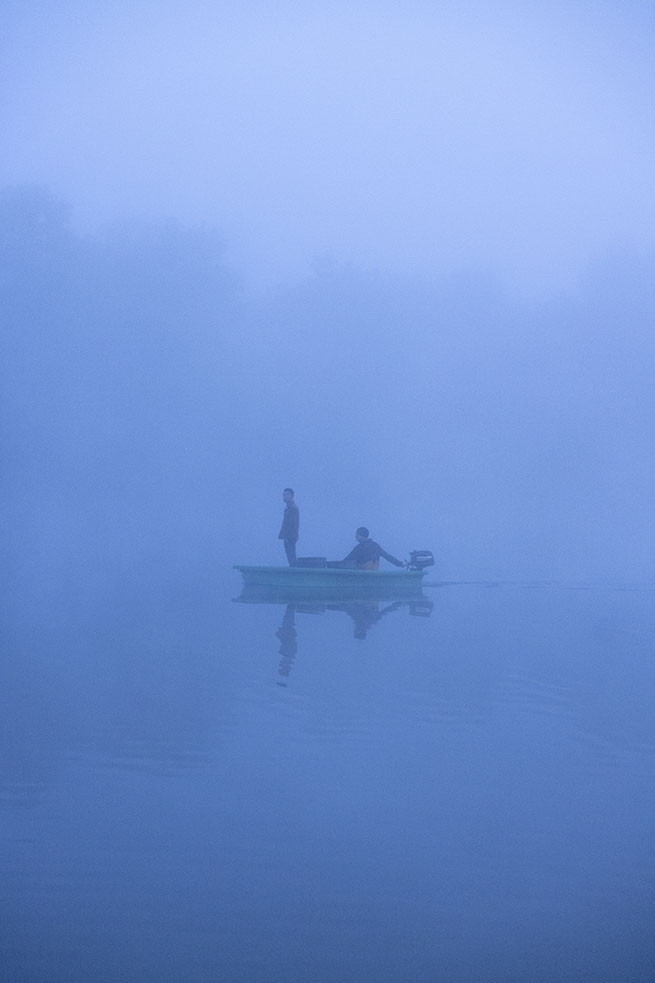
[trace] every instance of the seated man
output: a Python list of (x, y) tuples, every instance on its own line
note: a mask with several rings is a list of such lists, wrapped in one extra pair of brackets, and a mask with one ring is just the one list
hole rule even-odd
[(369, 538), (369, 530), (365, 527), (359, 527), (356, 531), (357, 544), (342, 562), (343, 566), (366, 570), (379, 570), (379, 560), (381, 556), (394, 565), (400, 567), (408, 566), (405, 562), (397, 559), (383, 550), (381, 546)]

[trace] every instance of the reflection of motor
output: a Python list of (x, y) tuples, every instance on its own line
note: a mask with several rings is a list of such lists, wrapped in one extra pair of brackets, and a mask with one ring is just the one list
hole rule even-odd
[(408, 605), (410, 615), (421, 617), (430, 617), (433, 606), (432, 600), (427, 598), (421, 598), (417, 600), (410, 600)]
[(434, 565), (434, 557), (432, 552), (427, 550), (417, 550), (410, 553), (409, 565), (409, 569), (414, 570), (421, 570)]

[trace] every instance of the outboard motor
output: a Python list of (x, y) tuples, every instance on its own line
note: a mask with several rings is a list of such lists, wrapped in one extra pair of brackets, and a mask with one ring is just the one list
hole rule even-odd
[(419, 550), (410, 552), (409, 567), (412, 570), (421, 570), (434, 565), (434, 557), (432, 552), (427, 550)]

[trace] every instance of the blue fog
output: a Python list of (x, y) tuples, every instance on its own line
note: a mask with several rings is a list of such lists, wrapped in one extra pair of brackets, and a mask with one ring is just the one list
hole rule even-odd
[[(57, 2), (7, 6), (1, 48), (3, 153), (0, 163), (0, 401), (5, 602), (0, 684), (4, 695), (0, 749), (0, 970), (9, 983), (164, 981), (647, 980), (653, 979), (653, 704), (655, 254), (652, 14), (648, 5), (441, 4), (411, 3), (403, 17), (389, 8), (257, 5), (110, 3), (103, 9)], [(302, 513), (299, 554), (343, 557), (361, 523), (395, 556), (432, 548), (437, 560), (418, 596), (254, 596), (243, 590), (233, 563), (282, 564), (281, 491), (292, 484)]]
[(655, 409), (651, 381), (655, 344), (652, 263), (643, 257), (618, 256), (592, 271), (578, 294), (529, 303), (511, 298), (491, 279), (470, 272), (431, 283), (371, 273), (325, 261), (309, 280), (254, 299), (222, 260), (222, 244), (215, 234), (170, 223), (130, 225), (98, 239), (72, 232), (66, 206), (45, 190), (8, 188), (2, 195), (3, 411), (5, 430), (5, 493), (12, 561), (32, 584), (36, 560), (39, 580), (65, 591), (65, 577), (83, 571), (83, 579), (122, 574), (126, 564), (177, 563), (206, 551), (223, 564), (276, 559), (281, 487), (293, 483), (303, 514), (302, 548), (307, 555), (343, 555), (362, 520), (397, 553), (427, 546), (439, 552), (442, 578), (652, 579), (655, 535), (651, 517), (655, 471), (652, 450)]

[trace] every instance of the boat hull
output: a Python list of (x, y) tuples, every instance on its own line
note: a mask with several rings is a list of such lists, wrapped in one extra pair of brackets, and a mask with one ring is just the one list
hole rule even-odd
[(425, 571), (401, 570), (392, 570), (374, 571), (339, 568), (284, 567), (235, 565), (235, 569), (240, 570), (245, 586), (288, 588), (299, 590), (340, 590), (349, 591), (353, 589), (366, 592), (392, 591), (413, 592), (420, 591)]

